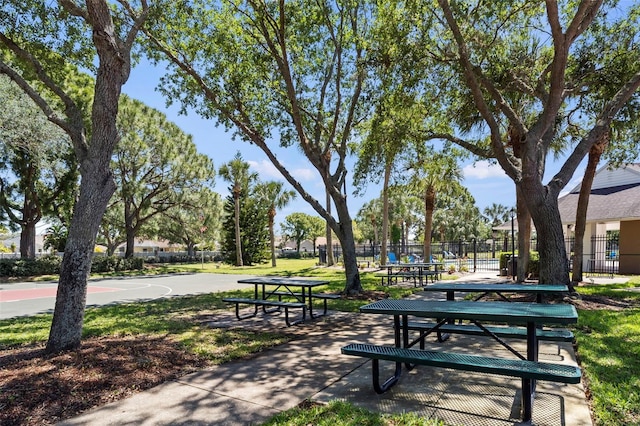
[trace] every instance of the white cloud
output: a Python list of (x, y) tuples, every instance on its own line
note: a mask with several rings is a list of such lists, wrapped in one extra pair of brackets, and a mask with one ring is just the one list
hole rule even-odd
[(304, 181), (309, 181), (313, 180), (316, 175), (315, 174), (313, 170), (309, 168), (297, 168), (299, 169), (294, 169), (291, 173), (297, 180)]
[(505, 173), (502, 169), (498, 164), (492, 164), (485, 160), (477, 162), (473, 164), (468, 165), (463, 168), (463, 172), (465, 179), (476, 179), (501, 178), (507, 177)]
[(278, 179), (282, 179), (282, 175), (270, 161), (266, 160), (262, 160), (258, 162), (250, 160), (247, 162), (253, 170), (259, 174), (261, 178), (266, 178), (270, 179), (273, 178)]
[[(274, 165), (268, 160), (265, 159), (260, 161), (253, 161), (251, 160), (247, 161), (252, 169), (259, 174), (263, 180), (272, 179), (284, 180), (284, 178)], [(293, 177), (300, 181), (312, 181), (315, 177), (314, 171), (309, 168), (298, 168), (293, 170), (289, 169)]]

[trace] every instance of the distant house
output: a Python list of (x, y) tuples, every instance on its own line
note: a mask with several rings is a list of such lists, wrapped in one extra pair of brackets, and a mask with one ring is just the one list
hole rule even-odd
[[(142, 253), (150, 255), (155, 255), (159, 253), (175, 252), (184, 251), (183, 245), (173, 244), (165, 240), (144, 240), (136, 239), (134, 243), (134, 253)], [(116, 250), (118, 252), (124, 253), (126, 249), (126, 243), (120, 244)]]
[[(619, 261), (618, 272), (622, 274), (640, 274), (640, 164), (631, 164), (624, 167), (610, 170), (605, 166), (596, 172), (589, 199), (584, 242), (584, 258), (583, 263), (585, 272), (595, 271)], [(562, 221), (569, 236), (575, 224), (576, 209), (579, 196), (580, 184), (558, 200)], [(612, 231), (619, 231), (619, 242), (616, 244), (599, 236), (605, 236)]]
[[(19, 255), (20, 251), (20, 240), (21, 236), (20, 233), (14, 233), (7, 236), (0, 241), (5, 247), (10, 248), (13, 246), (15, 249), (14, 253)], [(44, 235), (38, 233), (35, 237), (35, 250), (37, 255), (45, 253), (44, 246)]]
[[(305, 240), (301, 241), (300, 246), (300, 253), (317, 253), (317, 247), (326, 244), (326, 237), (318, 237), (315, 242), (315, 249), (314, 246), (314, 242), (311, 240)], [(276, 237), (276, 247), (281, 247), (285, 250), (296, 249), (296, 242), (291, 240), (285, 241), (280, 237)]]

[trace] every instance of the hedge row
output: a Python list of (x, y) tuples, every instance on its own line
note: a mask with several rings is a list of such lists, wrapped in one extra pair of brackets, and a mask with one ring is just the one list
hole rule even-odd
[(207, 262), (219, 262), (223, 261), (223, 257), (218, 254), (216, 255), (205, 255), (204, 258), (200, 255), (189, 256), (187, 255), (154, 256), (150, 256), (143, 258), (144, 262), (152, 264), (173, 263), (197, 263), (202, 261)]
[[(5, 277), (18, 277), (48, 275), (59, 275), (62, 258), (56, 255), (49, 255), (34, 259), (0, 259), (0, 276)], [(126, 259), (118, 257), (97, 256), (93, 258), (92, 267), (92, 272), (98, 273), (113, 272), (128, 270), (139, 270), (143, 269), (143, 259), (139, 258), (134, 258)]]

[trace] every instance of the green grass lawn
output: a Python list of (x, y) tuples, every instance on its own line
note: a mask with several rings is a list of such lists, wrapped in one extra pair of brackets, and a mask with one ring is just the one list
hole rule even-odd
[[(579, 310), (579, 319), (575, 331), (577, 346), (577, 352), (592, 401), (592, 407), (597, 425), (640, 425), (640, 307), (620, 309)], [(592, 296), (604, 296), (620, 303), (640, 303), (640, 292), (624, 291), (630, 287), (640, 287), (640, 278), (636, 277), (626, 284), (596, 285), (577, 288), (580, 294)]]
[[(232, 294), (250, 297), (252, 289), (230, 292), (154, 300), (149, 302), (125, 304), (87, 309), (83, 333), (85, 337), (99, 336), (154, 335), (170, 336), (182, 343), (186, 349), (217, 363), (226, 362), (286, 341), (288, 337), (284, 334), (218, 329), (201, 326), (194, 318), (205, 313), (228, 308), (220, 299)], [(592, 401), (593, 410), (597, 425), (640, 425), (640, 308), (628, 307), (624, 309), (579, 310), (579, 321), (575, 328), (577, 351)], [(333, 425), (437, 425), (409, 415), (383, 416), (363, 411), (347, 404), (337, 403), (325, 407), (312, 404), (308, 407), (291, 410), (272, 419), (267, 425)], [(341, 293), (345, 286), (344, 272), (338, 268), (316, 268), (316, 260), (278, 259), (278, 267), (262, 266), (237, 268), (226, 265), (208, 264), (170, 265), (154, 269), (158, 273), (183, 272), (244, 273), (252, 274), (317, 277), (331, 281), (328, 285), (321, 287), (317, 291)], [(52, 315), (39, 315), (0, 321), (0, 349), (20, 345), (46, 342)], [(630, 287), (640, 286), (640, 278), (635, 278), (627, 284), (586, 286), (578, 288), (579, 293), (586, 296), (603, 296), (621, 303), (640, 303), (640, 293), (626, 290)], [(361, 281), (365, 291), (386, 291), (391, 298), (402, 298), (419, 289), (404, 289), (397, 286), (380, 286), (380, 279), (371, 272), (362, 272)], [(357, 300), (337, 300), (331, 302), (331, 309), (354, 312), (365, 302)]]

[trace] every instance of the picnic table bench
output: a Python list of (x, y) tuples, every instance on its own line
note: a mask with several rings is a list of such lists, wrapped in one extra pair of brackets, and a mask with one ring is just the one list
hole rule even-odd
[[(378, 301), (360, 308), (361, 313), (384, 314), (393, 316), (395, 347), (353, 343), (342, 348), (342, 354), (372, 358), (372, 374), (374, 391), (383, 393), (394, 385), (400, 378), (403, 364), (409, 369), (422, 365), (495, 374), (521, 378), (522, 396), (522, 417), (524, 422), (530, 422), (532, 417), (536, 380), (546, 380), (564, 383), (580, 383), (581, 371), (578, 366), (538, 361), (539, 326), (543, 324), (569, 324), (577, 321), (577, 312), (572, 305), (564, 304), (514, 303), (497, 302), (398, 300), (389, 299)], [(419, 337), (413, 340), (409, 339), (409, 316), (438, 319), (438, 323), (430, 332), (448, 324), (450, 319), (469, 320), (487, 335), (494, 339), (519, 359), (499, 358), (492, 356), (471, 355), (460, 353), (422, 350), (425, 331), (420, 331)], [(515, 324), (526, 324), (526, 356), (520, 353), (493, 333), (483, 322)], [(383, 382), (380, 382), (380, 359), (396, 362), (394, 374)], [(421, 349), (412, 349), (419, 342)]]
[[(236, 317), (240, 320), (256, 316), (258, 312), (258, 307), (261, 306), (265, 308), (268, 306), (276, 308), (269, 311), (265, 311), (265, 313), (279, 311), (280, 308), (284, 308), (285, 316), (285, 321), (288, 327), (305, 321), (306, 317), (306, 304), (299, 302), (287, 302), (271, 300), (244, 298), (223, 298), (223, 302), (235, 303), (235, 307)], [(302, 319), (290, 323), (289, 317), (289, 308), (302, 308)], [(240, 315), (240, 305), (243, 304), (252, 305), (255, 307), (253, 314)]]
[[(527, 332), (526, 328), (515, 326), (485, 326), (481, 327), (472, 323), (460, 323), (456, 324), (444, 323), (438, 327), (438, 323), (428, 322), (415, 322), (409, 321), (406, 327), (410, 330), (421, 332), (421, 348), (424, 348), (424, 338), (432, 332), (438, 332), (438, 341), (442, 342), (446, 340), (446, 334), (455, 334), (480, 336), (485, 335), (492, 335), (501, 338), (514, 338), (527, 339)], [(573, 342), (575, 337), (572, 331), (564, 328), (552, 328), (554, 329), (537, 328), (536, 332), (538, 340), (542, 341)]]
[(404, 281), (413, 281), (415, 287), (423, 284), (424, 280), (430, 280), (433, 282), (440, 278), (442, 271), (438, 268), (444, 264), (430, 262), (426, 263), (398, 263), (383, 265), (381, 267), (382, 269), (386, 269), (386, 273), (378, 275), (381, 279), (381, 285), (390, 285), (398, 282), (398, 278), (400, 278)]
[[(311, 297), (315, 299), (319, 299), (323, 301), (323, 314), (321, 315), (326, 315), (328, 311), (327, 300), (337, 300), (341, 298), (341, 294), (327, 293), (311, 293)], [(270, 293), (271, 295), (278, 296), (278, 300), (281, 301), (283, 297), (288, 298), (293, 298), (297, 300), (302, 297), (302, 293), (292, 293), (284, 291), (275, 291)]]
[[(575, 384), (580, 383), (581, 375), (580, 367), (575, 366), (518, 359), (509, 359), (434, 351), (430, 351), (364, 344), (351, 344), (342, 348), (342, 354), (358, 356), (372, 359), (373, 378), (373, 389), (379, 394), (383, 393), (395, 384), (401, 376), (397, 373), (380, 385), (379, 378), (379, 360), (394, 361), (399, 364), (406, 363), (413, 365), (422, 365), (502, 375), (521, 378), (525, 380), (544, 380)], [(523, 394), (523, 399), (531, 397)], [(523, 387), (529, 387), (524, 383)]]
[[(307, 310), (311, 319), (321, 316), (313, 313), (313, 299), (321, 299), (324, 303), (324, 310), (322, 315), (327, 315), (327, 300), (338, 299), (341, 295), (324, 293), (313, 293), (312, 289), (318, 286), (329, 284), (327, 280), (312, 280), (299, 278), (281, 277), (254, 277), (238, 280), (238, 283), (254, 285), (254, 298), (236, 298), (232, 297), (221, 299), (226, 302), (235, 304), (236, 317), (241, 320), (256, 316), (261, 305), (265, 314), (279, 312), (284, 308), (286, 326), (294, 325), (305, 321)], [(302, 309), (302, 318), (293, 322), (289, 321), (289, 309)], [(254, 305), (253, 313), (240, 314), (240, 305)], [(283, 300), (284, 296), (289, 300)]]

